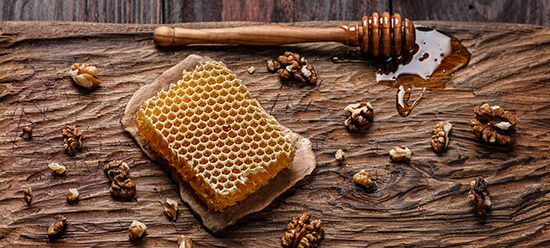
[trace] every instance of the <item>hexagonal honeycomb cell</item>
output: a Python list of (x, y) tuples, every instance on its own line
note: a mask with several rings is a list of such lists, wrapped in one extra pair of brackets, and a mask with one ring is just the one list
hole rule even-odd
[(294, 158), (295, 148), (290, 139), (290, 133), (282, 132), (275, 118), (268, 116), (256, 100), (252, 98), (248, 90), (222, 62), (201, 62), (192, 72), (183, 71), (183, 79), (143, 103), (135, 116), (135, 121), (140, 133), (148, 139), (152, 148), (170, 163), (177, 171), (179, 175), (191, 185), (197, 195), (211, 210), (222, 211), (228, 206), (234, 205), (265, 184), (282, 170), (290, 166)]

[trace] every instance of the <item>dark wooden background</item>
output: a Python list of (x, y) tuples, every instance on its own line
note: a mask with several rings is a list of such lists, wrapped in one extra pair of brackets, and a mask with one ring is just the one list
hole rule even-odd
[(146, 0), (139, 1), (131, 0), (42, 0), (38, 1), (18, 0), (1, 0), (0, 5), (0, 21), (77, 21), (90, 22), (158, 24), (162, 23), (240, 21), (275, 22), (288, 22), (330, 20), (360, 20), (363, 15), (369, 15), (374, 11), (380, 12), (387, 11), (399, 13), (412, 20), (436, 20), (457, 21), (502, 22), (533, 24), (550, 27), (550, 1), (546, 0), (458, 0), (454, 1), (424, 0), (413, 1), (407, 0), (327, 0), (323, 1), (305, 0), (266, 0), (262, 1), (244, 0)]

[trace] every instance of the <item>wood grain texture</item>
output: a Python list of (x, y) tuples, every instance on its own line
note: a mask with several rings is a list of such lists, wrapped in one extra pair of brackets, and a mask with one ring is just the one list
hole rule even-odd
[(526, 0), (499, 0), (493, 1), (479, 0), (457, 1), (442, 1), (424, 0), (418, 1), (396, 0), (392, 0), (392, 11), (400, 14), (412, 20), (434, 20), (457, 21), (490, 22), (497, 22), (520, 23), (542, 25), (550, 28), (550, 1)]
[(323, 1), (303, 0), (299, 1), (285, 0), (267, 0), (263, 1), (247, 0), (187, 0), (183, 1), (173, 0), (152, 0), (140, 1), (118, 0), (111, 1), (101, 0), (88, 1), (56, 0), (33, 1), (21, 0), (6, 0), (0, 2), (0, 20), (7, 21), (75, 21), (121, 23), (139, 23), (146, 24), (221, 21), (287, 22), (326, 20), (350, 20), (359, 21), (365, 15), (369, 15), (373, 12), (379, 12), (388, 11), (398, 13), (412, 20), (480, 21), (485, 22), (504, 22), (534, 24), (550, 27), (550, 3), (546, 1), (530, 0), (526, 1), (518, 0), (499, 0), (495, 1), (475, 0), (442, 1), (436, 0), (407, 1), (401, 0), (327, 0)]
[[(539, 26), (482, 23), (434, 22), (416, 22), (423, 25), (435, 27), (460, 39), (472, 54), (469, 65), (456, 73), (443, 91), (428, 91), (418, 107), (406, 118), (400, 117), (395, 108), (396, 89), (375, 82), (375, 71), (371, 66), (358, 63), (331, 63), (330, 58), (352, 49), (336, 43), (316, 43), (276, 47), (220, 46), (207, 45), (159, 49), (153, 46), (152, 32), (156, 25), (131, 25), (49, 22), (2, 22), (0, 31), (0, 246), (35, 247), (175, 247), (179, 234), (189, 235), (198, 247), (278, 247), (285, 228), (292, 217), (305, 211), (322, 220), (327, 231), (321, 247), (475, 246), (548, 247), (550, 243), (550, 157), (550, 102), (549, 98), (550, 30)], [(266, 109), (284, 125), (312, 141), (318, 168), (312, 175), (278, 198), (267, 208), (240, 221), (221, 239), (211, 236), (182, 204), (177, 221), (170, 221), (163, 212), (162, 202), (168, 197), (178, 199), (177, 189), (160, 165), (150, 161), (120, 124), (126, 103), (138, 88), (150, 82), (189, 54), (198, 54), (224, 61), (237, 75)], [(473, 116), (473, 108), (487, 102), (513, 112), (519, 122), (514, 144), (507, 146), (488, 145), (475, 138), (468, 123)], [(264, 67), (266, 58), (274, 58), (286, 50), (291, 50), (305, 56), (319, 73), (319, 82), (315, 86), (282, 82)], [(130, 167), (130, 176), (137, 185), (137, 194), (130, 202), (113, 199), (108, 192), (109, 180), (101, 169), (103, 163), (116, 159), (126, 160)], [(343, 126), (345, 106), (358, 101), (369, 101), (375, 109), (375, 120), (364, 134), (350, 134)], [(473, 205), (466, 199), (470, 181), (478, 175), (488, 178), (493, 207), (486, 217), (475, 217)], [(68, 76), (68, 68), (75, 62), (97, 65), (103, 85), (91, 91), (78, 88)], [(443, 119), (454, 124), (448, 151), (440, 155), (433, 153), (429, 143), (432, 126)], [(61, 129), (67, 124), (76, 124), (85, 137), (82, 149), (72, 158), (63, 151)], [(379, 188), (370, 194), (353, 184), (351, 175), (362, 169), (370, 171)], [(407, 145), (414, 153), (410, 164), (390, 162), (386, 153), (396, 145)], [(65, 231), (56, 239), (47, 239), (46, 230), (58, 213), (66, 214), (69, 222)], [(143, 238), (130, 243), (126, 229), (134, 219), (143, 222), (150, 227)], [(248, 23), (189, 23), (178, 26), (201, 28), (240, 26)], [(46, 165), (55, 161), (68, 167), (67, 175), (55, 176)], [(67, 204), (65, 197), (68, 188), (77, 188), (82, 196), (76, 204)], [(31, 140), (22, 140), (17, 134), (25, 125), (31, 125), (35, 131)], [(293, 25), (335, 27), (345, 22), (306, 22)], [(31, 206), (24, 203), (22, 190), (33, 187), (34, 196)], [(347, 152), (345, 164), (338, 164), (333, 157), (338, 148)], [(258, 68), (253, 75), (245, 71), (251, 66)]]

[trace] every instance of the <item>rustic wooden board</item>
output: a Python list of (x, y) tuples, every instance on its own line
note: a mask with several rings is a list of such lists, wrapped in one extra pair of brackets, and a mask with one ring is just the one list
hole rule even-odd
[[(153, 25), (129, 25), (49, 22), (2, 22), (0, 28), (0, 246), (40, 247), (175, 247), (178, 234), (188, 234), (199, 247), (277, 247), (288, 221), (297, 214), (308, 211), (325, 224), (326, 234), (321, 247), (414, 246), (550, 246), (550, 214), (550, 136), (549, 99), (550, 29), (535, 26), (502, 24), (442, 22), (415, 22), (422, 25), (435, 27), (460, 39), (472, 54), (469, 65), (456, 73), (443, 91), (429, 91), (418, 107), (406, 118), (400, 117), (395, 108), (396, 89), (375, 82), (374, 69), (368, 65), (356, 63), (333, 64), (329, 59), (351, 49), (335, 43), (317, 43), (276, 47), (226, 46), (198, 46), (157, 49), (151, 41)], [(226, 237), (216, 238), (209, 234), (183, 205), (176, 222), (170, 221), (162, 211), (162, 203), (166, 197), (178, 199), (177, 189), (161, 166), (149, 160), (120, 124), (126, 103), (139, 87), (151, 81), (190, 54), (198, 54), (224, 61), (243, 81), (262, 105), (284, 125), (312, 141), (317, 160), (317, 171), (261, 211), (245, 218), (229, 229)], [(485, 144), (474, 137), (468, 124), (474, 107), (486, 102), (500, 106), (514, 113), (519, 122), (514, 144), (506, 147)], [(274, 58), (286, 50), (292, 50), (306, 57), (317, 69), (320, 80), (317, 85), (283, 84), (263, 67), (267, 58)], [(137, 195), (132, 201), (120, 201), (109, 196), (109, 181), (101, 169), (103, 162), (123, 159), (130, 164), (130, 176), (137, 184)], [(344, 106), (361, 100), (368, 101), (375, 107), (375, 121), (364, 134), (349, 134), (343, 126)], [(481, 175), (488, 178), (490, 192), (494, 205), (486, 218), (476, 217), (467, 196), (470, 180)], [(79, 88), (68, 77), (68, 69), (75, 61), (97, 65), (103, 85), (90, 92)], [(439, 120), (447, 120), (454, 124), (449, 150), (441, 155), (434, 155), (429, 144), (431, 127)], [(85, 136), (83, 149), (71, 158), (63, 151), (61, 129), (67, 124), (76, 124)], [(352, 174), (362, 169), (370, 170), (379, 187), (376, 192), (368, 193), (351, 183)], [(387, 151), (396, 145), (406, 145), (413, 151), (411, 164), (389, 162)], [(46, 229), (58, 213), (65, 214), (70, 222), (58, 239), (48, 239)], [(149, 226), (145, 237), (134, 242), (128, 241), (127, 228), (133, 220), (140, 220)], [(193, 28), (238, 26), (246, 23), (196, 23), (179, 25)], [(66, 189), (75, 187), (81, 192), (81, 200), (73, 205), (65, 201)], [(66, 165), (69, 171), (63, 176), (54, 176), (47, 166), (51, 161)], [(34, 137), (24, 141), (17, 135), (25, 124), (34, 127)], [(340, 147), (347, 152), (345, 164), (336, 163), (332, 154)], [(23, 202), (23, 190), (31, 186), (35, 192), (31, 206)], [(302, 26), (337, 26), (343, 22), (311, 22), (294, 24)], [(246, 70), (253, 65), (258, 69), (250, 76)]]
[(542, 25), (550, 28), (550, 5), (548, 1), (528, 0), (456, 0), (452, 1), (428, 0), (407, 1), (399, 0), (327, 0), (323, 1), (311, 0), (264, 0), (260, 1), (242, 0), (143, 0), (139, 1), (121, 0), (47, 0), (39, 1), (17, 0), (5, 0), (0, 2), (0, 21), (75, 21), (121, 23), (139, 23), (146, 24), (221, 21), (289, 22), (332, 20), (361, 20), (362, 16), (377, 12), (389, 11), (399, 13), (412, 20), (476, 21), (491, 22), (509, 22)]

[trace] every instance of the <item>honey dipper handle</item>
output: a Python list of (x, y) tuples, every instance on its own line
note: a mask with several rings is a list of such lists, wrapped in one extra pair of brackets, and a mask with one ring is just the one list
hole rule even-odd
[(153, 38), (158, 46), (163, 46), (212, 43), (223, 44), (262, 45), (278, 45), (311, 42), (338, 42), (352, 46), (361, 46), (362, 51), (375, 57), (380, 56), (386, 58), (390, 56), (396, 56), (413, 51), (416, 46), (415, 41), (415, 27), (410, 20), (401, 18), (399, 14), (390, 15), (387, 11), (380, 15), (376, 12), (370, 17), (366, 16), (362, 19), (361, 24), (347, 25), (331, 28), (311, 28), (284, 26), (255, 26), (213, 29), (194, 29), (159, 27), (155, 29)]
[(203, 44), (207, 43), (226, 44), (257, 45), (279, 45), (296, 43), (333, 41), (347, 44), (348, 39), (346, 30), (342, 28), (311, 28), (280, 26), (253, 26), (229, 28), (209, 29), (201, 29), (171, 28), (163, 26), (155, 29), (153, 37), (156, 45), (161, 47), (175, 45), (177, 46), (191, 44)]

